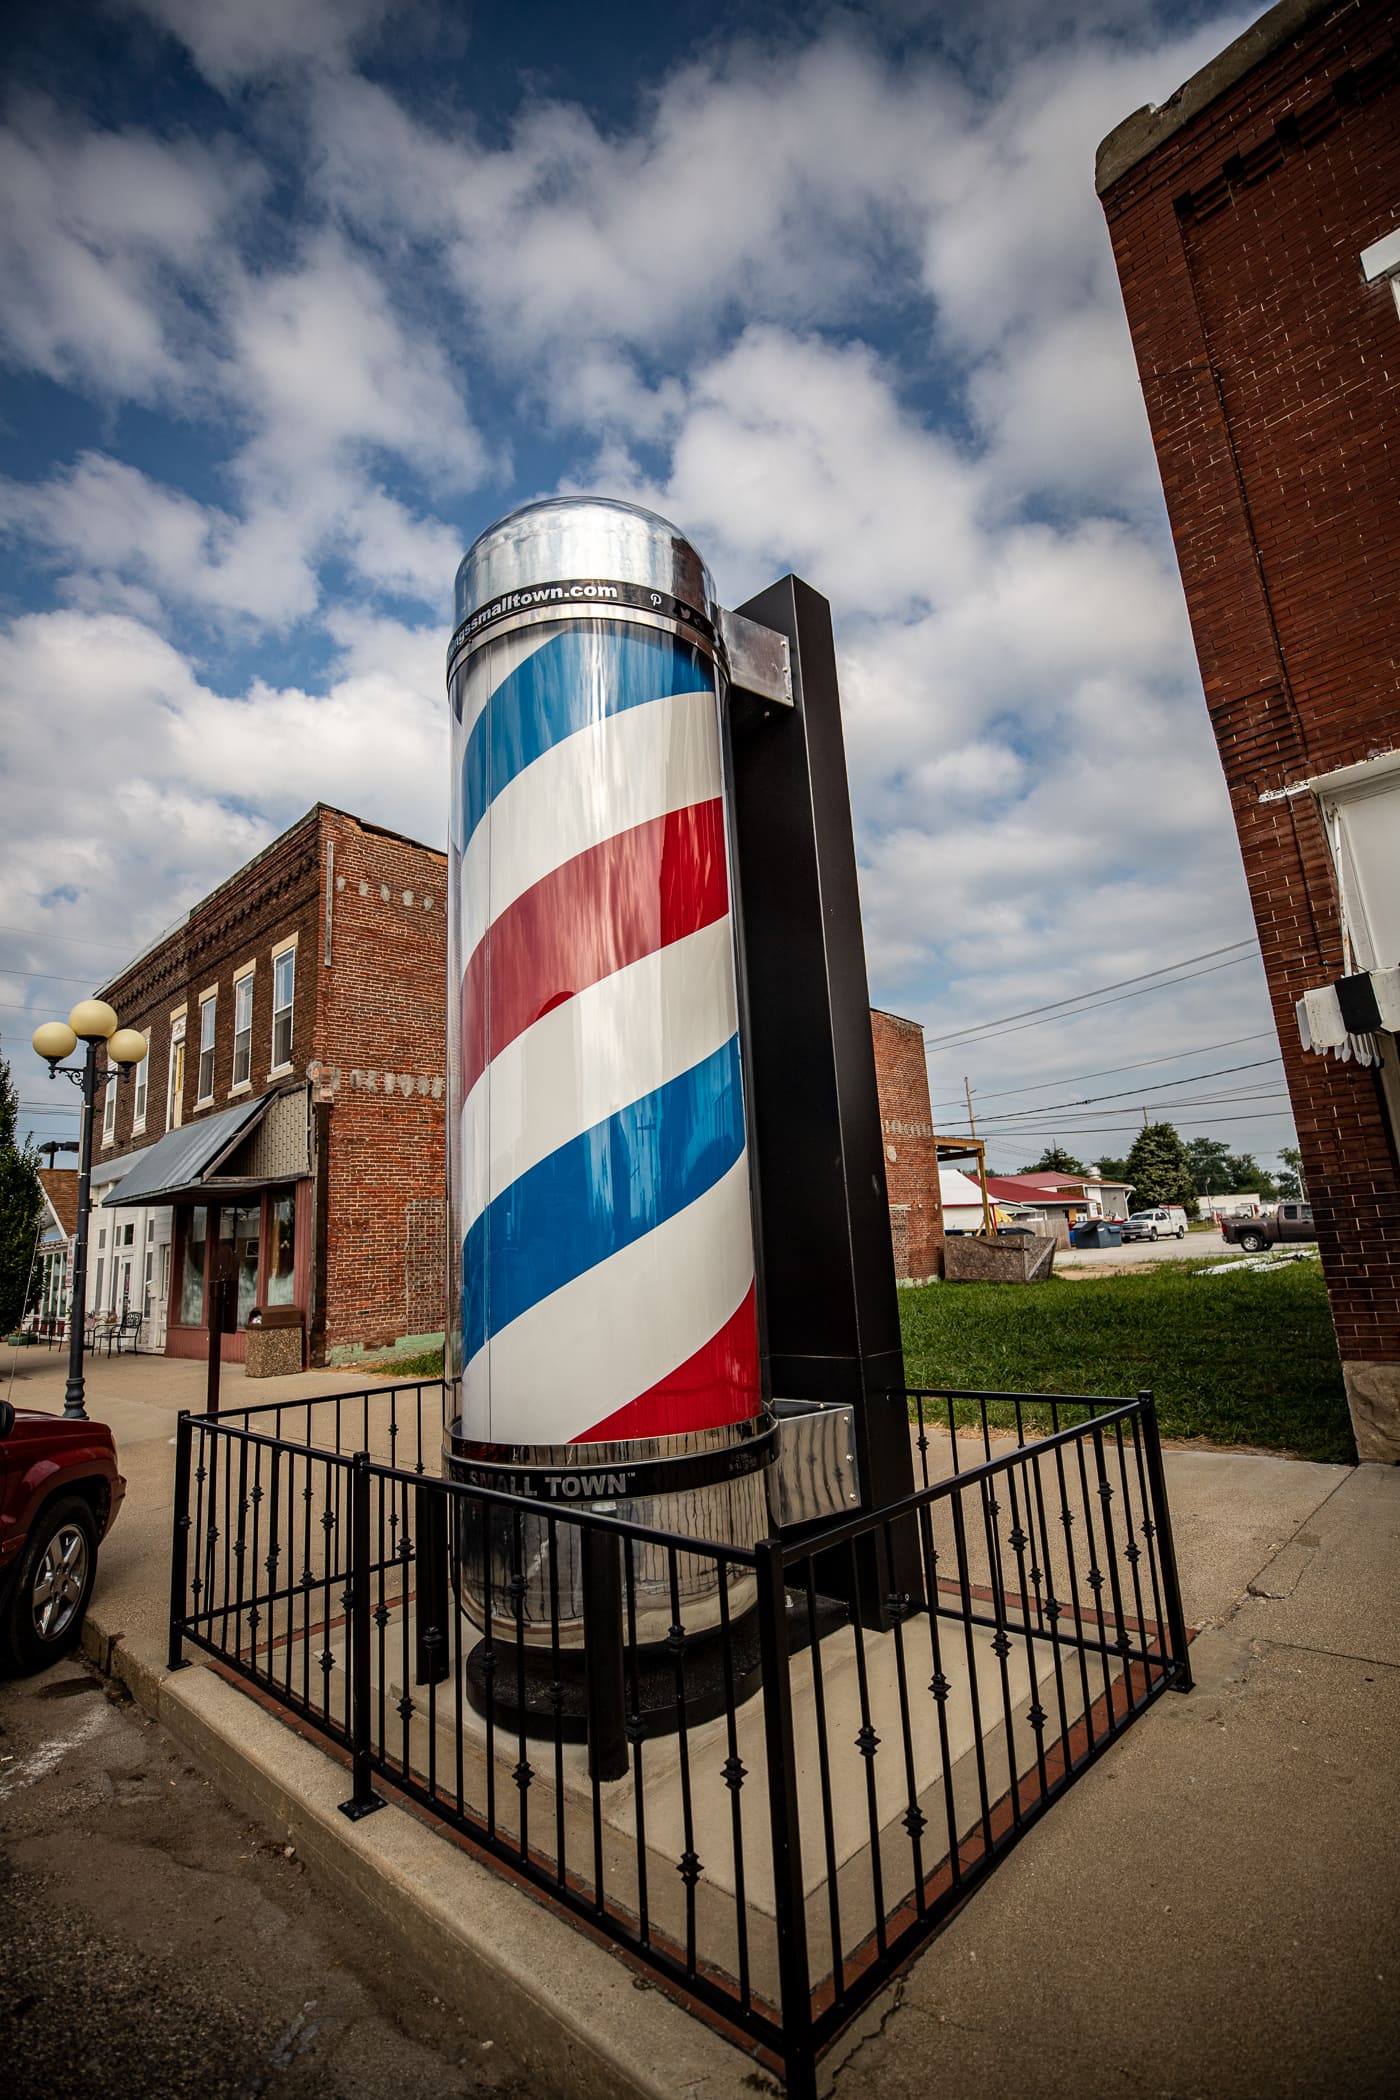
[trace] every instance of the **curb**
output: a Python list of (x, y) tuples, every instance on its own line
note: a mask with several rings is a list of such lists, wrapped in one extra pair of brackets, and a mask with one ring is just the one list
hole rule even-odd
[(338, 1812), (350, 1775), (323, 1751), (209, 1670), (196, 1664), (172, 1675), (108, 1630), (88, 1611), (81, 1651), (101, 1672), (124, 1686), (238, 1809), (297, 1847), (332, 1901), (352, 1908), (371, 1931), (381, 1933), (446, 2001), (490, 2007), (493, 2036), (519, 2060), (532, 2090), (583, 2100), (749, 2100), (756, 2090), (781, 2091), (756, 2062), (676, 2004), (626, 1961), (391, 1800), (383, 1811), (354, 1824)]

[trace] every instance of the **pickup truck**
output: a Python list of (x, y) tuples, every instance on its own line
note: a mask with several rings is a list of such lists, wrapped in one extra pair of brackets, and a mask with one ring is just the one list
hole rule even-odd
[(1317, 1238), (1311, 1205), (1297, 1202), (1280, 1203), (1273, 1214), (1256, 1217), (1222, 1217), (1220, 1227), (1224, 1240), (1251, 1252), (1260, 1252), (1272, 1245), (1283, 1243), (1314, 1242)]

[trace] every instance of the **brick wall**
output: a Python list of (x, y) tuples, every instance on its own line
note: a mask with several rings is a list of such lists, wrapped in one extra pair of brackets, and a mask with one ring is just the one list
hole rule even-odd
[(927, 1280), (941, 1272), (944, 1236), (922, 1025), (879, 1010), (872, 1010), (871, 1019), (897, 1278), (901, 1280)]
[[(125, 1026), (150, 1030), (145, 1130), (134, 1129), (135, 1082), (120, 1086), (113, 1145), (95, 1147), (95, 1157), (142, 1149), (165, 1135), (172, 1018), (182, 1006), (187, 1010), (182, 1122), (229, 1106), (233, 1061), (233, 978), (247, 962), (255, 963), (250, 1086), (253, 1093), (266, 1091), (272, 1058), (272, 948), (292, 937), (298, 939), (293, 1014), (293, 1067), (299, 1071), (311, 1053), (316, 1009), (314, 938), (318, 915), (317, 830), (314, 811), (195, 907), (171, 935), (109, 982), (103, 993)], [(197, 1112), (201, 993), (217, 987), (213, 1094), (206, 1110)]]
[(328, 809), (322, 812), (322, 881), (331, 870), (330, 962), (319, 965), (316, 1040), (320, 1094), (330, 1103), (324, 1352), (328, 1361), (442, 1330), (445, 1298), (445, 1146), (446, 856)]
[(1400, 1363), (1400, 1167), (1375, 1074), (1302, 1052), (1293, 1010), (1300, 993), (1341, 975), (1343, 960), (1332, 862), (1312, 796), (1265, 802), (1264, 795), (1394, 746), (1400, 736), (1396, 580), (1400, 567), (1396, 434), (1400, 393), (1400, 319), (1389, 287), (1363, 285), (1357, 256), (1400, 219), (1400, 101), (1394, 6), (1362, 0), (1351, 8), (1296, 6), (1266, 23), (1274, 47), (1102, 191), (1213, 727), (1228, 784), (1344, 1363)]

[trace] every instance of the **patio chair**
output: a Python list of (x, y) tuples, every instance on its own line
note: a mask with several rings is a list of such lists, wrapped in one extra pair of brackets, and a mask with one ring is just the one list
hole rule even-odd
[(111, 1332), (108, 1338), (108, 1350), (109, 1358), (114, 1346), (118, 1354), (126, 1349), (138, 1354), (140, 1332), (143, 1322), (143, 1314), (135, 1311), (127, 1311), (122, 1316), (118, 1324)]
[(102, 1343), (108, 1341), (119, 1322), (119, 1316), (113, 1311), (100, 1311), (89, 1314), (85, 1323), (84, 1347), (95, 1352)]

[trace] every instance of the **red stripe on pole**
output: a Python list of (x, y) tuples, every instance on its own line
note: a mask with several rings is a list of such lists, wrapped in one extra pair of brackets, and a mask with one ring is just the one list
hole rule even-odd
[(726, 1324), (694, 1355), (644, 1393), (571, 1440), (575, 1443), (599, 1442), (681, 1434), (751, 1419), (761, 1409), (755, 1289), (753, 1285)]
[(626, 966), (722, 918), (729, 907), (721, 800), (717, 797), (623, 831), (551, 871), (505, 909), (488, 930), (467, 964), (462, 985), (463, 1094), (465, 1098), (490, 1060), (551, 1009)]

